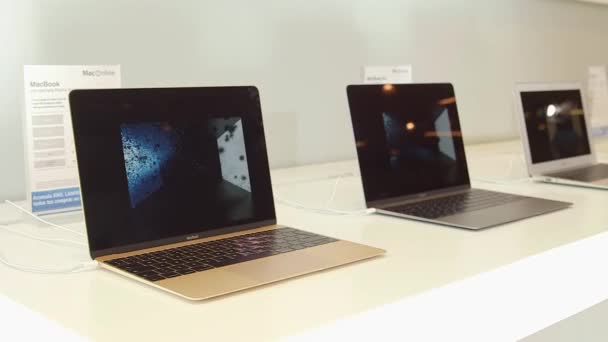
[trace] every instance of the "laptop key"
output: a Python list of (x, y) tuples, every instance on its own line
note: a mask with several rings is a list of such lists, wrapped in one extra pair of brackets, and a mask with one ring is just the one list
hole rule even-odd
[(183, 275), (194, 273), (196, 272), (195, 270), (191, 268), (186, 268), (188, 269), (183, 269), (177, 272)]
[(198, 272), (199, 272), (212, 269), (215, 267), (208, 265), (200, 265), (192, 267), (192, 269)]
[(137, 275), (147, 280), (154, 281), (165, 279), (166, 278), (162, 276), (155, 272), (145, 272)]
[(233, 259), (221, 258), (217, 258), (215, 259), (211, 259), (205, 260), (206, 263), (214, 267), (222, 267), (237, 263), (239, 262)]
[(159, 273), (159, 275), (165, 278), (170, 279), (168, 278), (173, 278), (179, 276), (180, 274), (176, 272), (165, 272), (163, 273)]
[(189, 267), (185, 265), (176, 265), (178, 266), (174, 266), (169, 269), (171, 269), (176, 272), (181, 272), (181, 271), (189, 269)]

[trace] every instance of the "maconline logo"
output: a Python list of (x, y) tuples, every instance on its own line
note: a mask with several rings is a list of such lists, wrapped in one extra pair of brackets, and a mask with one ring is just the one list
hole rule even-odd
[(81, 71), (83, 76), (92, 77), (97, 77), (112, 76), (116, 75), (116, 72), (112, 70), (89, 70), (85, 69)]

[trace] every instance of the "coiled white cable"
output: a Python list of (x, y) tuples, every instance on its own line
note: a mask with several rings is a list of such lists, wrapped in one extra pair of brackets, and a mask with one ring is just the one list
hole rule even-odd
[[(14, 269), (30, 273), (49, 274), (74, 273), (96, 269), (98, 265), (96, 261), (86, 262), (74, 266), (62, 268), (46, 269), (14, 263), (9, 261), (0, 253), (0, 263)], [(41, 237), (30, 234), (9, 229), (5, 226), (0, 225), (0, 227), (9, 232), (39, 241), (48, 243), (49, 242), (69, 243), (81, 246), (87, 246), (84, 243), (71, 240), (56, 238), (51, 238)]]
[[(10, 268), (29, 273), (46, 274), (62, 274), (83, 272), (93, 270), (98, 267), (97, 261), (93, 261), (83, 262), (77, 265), (73, 266), (45, 269), (12, 262), (8, 260), (0, 253), (0, 264), (3, 264)], [(9, 229), (6, 225), (0, 224), (0, 228), (10, 233), (23, 236), (35, 240), (47, 243), (67, 243), (82, 246), (88, 246), (84, 242), (67, 239), (44, 237), (20, 231)], [(9, 200), (5, 200), (6, 203), (14, 207), (24, 213), (43, 223), (70, 233), (80, 236), (85, 237), (85, 234), (79, 232), (50, 222), (39, 217)]]
[(275, 200), (279, 203), (298, 209), (309, 211), (320, 214), (332, 215), (343, 216), (361, 216), (371, 214), (375, 211), (372, 209), (368, 209), (353, 211), (347, 211), (331, 209), (310, 207), (293, 201), (283, 199), (277, 195), (275, 195)]
[[(346, 175), (342, 174), (337, 177), (333, 187), (331, 195), (327, 201), (324, 208), (319, 208), (311, 207), (298, 203), (294, 201), (284, 199), (279, 196), (275, 193), (274, 197), (277, 202), (294, 208), (321, 214), (343, 216), (361, 216), (371, 214), (374, 212), (374, 209), (368, 209), (352, 211), (340, 210), (333, 209), (329, 208), (329, 207), (334, 200), (338, 190), (338, 186), (341, 181)], [(330, 179), (333, 177), (327, 177), (319, 179), (320, 180)]]
[(52, 238), (38, 236), (24, 232), (10, 229), (6, 226), (0, 224), (0, 228), (4, 229), (6, 231), (14, 234), (23, 236), (34, 240), (46, 242), (51, 242), (68, 243), (77, 245), (82, 246), (87, 246), (87, 244), (79, 241), (69, 240), (70, 239)]
[(20, 211), (32, 217), (40, 222), (59, 229), (66, 231), (79, 236), (86, 237), (86, 234), (71, 229), (48, 221), (43, 219), (24, 208), (11, 201), (7, 200), (4, 202), (14, 207)]
[(337, 193), (338, 187), (339, 184), (343, 177), (343, 175), (339, 175), (341, 176), (338, 176), (334, 184), (333, 190), (330, 197), (327, 201), (325, 207), (325, 209), (329, 209), (329, 208), (331, 204), (334, 200)]
[(26, 272), (30, 273), (45, 274), (58, 274), (75, 273), (88, 271), (95, 270), (98, 266), (98, 262), (94, 261), (84, 262), (78, 265), (70, 267), (49, 269), (45, 269), (29, 266), (11, 262), (4, 258), (2, 254), (0, 254), (0, 263), (17, 270)]

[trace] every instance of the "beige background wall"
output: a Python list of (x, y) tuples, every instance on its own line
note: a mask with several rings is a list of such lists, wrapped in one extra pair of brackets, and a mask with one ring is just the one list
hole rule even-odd
[(511, 108), (511, 89), (515, 81), (585, 80), (587, 65), (608, 63), (608, 7), (562, 0), (223, 0), (163, 0), (0, 0), (0, 82), (2, 89), (0, 97), (0, 199), (24, 198), (23, 153), (21, 120), (22, 64), (122, 64), (124, 87), (255, 84), (261, 91), (273, 167), (352, 158), (354, 150), (345, 94), (345, 85), (359, 82), (361, 66), (367, 64), (413, 64), (415, 82), (450, 81), (455, 83), (467, 143), (516, 137), (517, 131)]

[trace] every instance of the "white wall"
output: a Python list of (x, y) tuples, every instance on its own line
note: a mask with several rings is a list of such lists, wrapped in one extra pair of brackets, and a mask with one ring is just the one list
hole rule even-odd
[(509, 138), (517, 134), (511, 107), (511, 88), (515, 81), (558, 80), (583, 80), (586, 76), (586, 66), (593, 64), (608, 64), (608, 7), (562, 0), (175, 0), (0, 0), (0, 79), (2, 90), (0, 101), (0, 198), (24, 198), (23, 155), (21, 128), (21, 69), (23, 64), (122, 64), (124, 87), (255, 84), (261, 89), (272, 164), (278, 166), (351, 158), (355, 154), (345, 95), (345, 85), (359, 82), (361, 65), (413, 63), (415, 81), (451, 81), (455, 83), (467, 142)]

